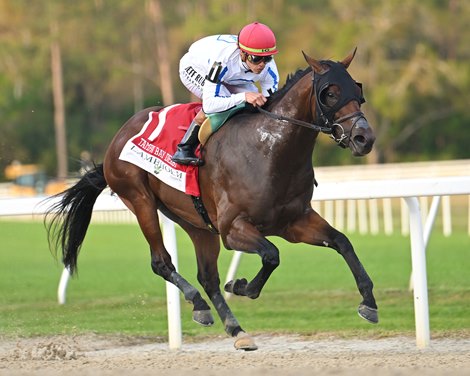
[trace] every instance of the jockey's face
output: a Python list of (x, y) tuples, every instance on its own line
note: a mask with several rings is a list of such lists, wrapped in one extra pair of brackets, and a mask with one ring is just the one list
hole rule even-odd
[(246, 64), (251, 71), (256, 74), (260, 74), (264, 69), (267, 63), (268, 62), (273, 58), (269, 56), (267, 57), (261, 57), (249, 55), (245, 52), (241, 52), (241, 57), (242, 61)]
[(267, 64), (263, 61), (257, 64), (251, 63), (248, 59), (247, 62), (246, 62), (251, 71), (256, 74), (260, 74), (264, 69), (266, 65)]

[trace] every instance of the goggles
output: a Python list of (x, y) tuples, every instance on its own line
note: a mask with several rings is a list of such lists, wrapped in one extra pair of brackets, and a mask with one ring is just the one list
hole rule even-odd
[(267, 56), (263, 56), (253, 55), (247, 54), (247, 60), (251, 63), (257, 65), (261, 63), (262, 62), (267, 63), (271, 61), (273, 57), (271, 56), (273, 55)]

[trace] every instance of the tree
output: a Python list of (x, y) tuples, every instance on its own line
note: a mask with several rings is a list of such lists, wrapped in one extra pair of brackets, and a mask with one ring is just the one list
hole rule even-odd
[(65, 179), (68, 175), (67, 151), (66, 136), (65, 109), (64, 101), (63, 82), (62, 61), (60, 44), (58, 40), (59, 27), (56, 20), (51, 20), (50, 23), (51, 45), (50, 44), (51, 56), (52, 92), (54, 105), (54, 117), (55, 133), (57, 160), (57, 177), (60, 179)]
[[(188, 101), (188, 92), (178, 80), (178, 61), (191, 43), (202, 36), (218, 33), (237, 33), (244, 24), (257, 20), (270, 25), (275, 32), (280, 52), (276, 59), (282, 78), (306, 66), (301, 49), (317, 58), (341, 59), (357, 46), (358, 52), (350, 68), (352, 76), (363, 83), (367, 102), (363, 108), (377, 135), (376, 146), (366, 162), (389, 162), (422, 159), (467, 158), (470, 135), (466, 128), (470, 118), (469, 98), (470, 76), (470, 2), (462, 0), (408, 1), (404, 2), (361, 0), (321, 2), (302, 0), (262, 2), (219, 0), (189, 1), (134, 0), (65, 2), (52, 0), (47, 3), (22, 0), (0, 0), (0, 139), (9, 141), (0, 143), (0, 171), (15, 158), (27, 163), (42, 163), (51, 175), (64, 170), (55, 154), (67, 154), (69, 175), (80, 166), (75, 162), (83, 150), (89, 150), (96, 161), (101, 160), (110, 140), (124, 121), (140, 108), (157, 104)], [(365, 159), (352, 159), (348, 154), (332, 151), (337, 147), (326, 137), (320, 137), (314, 157), (317, 165), (364, 163)], [(55, 153), (55, 132), (60, 139), (60, 130), (55, 131), (54, 124), (64, 123), (67, 118), (66, 147)], [(59, 72), (58, 55), (62, 66), (62, 100), (64, 112), (59, 116), (60, 101), (57, 80), (45, 72)], [(54, 21), (59, 29), (54, 38)]]
[(148, 7), (150, 18), (154, 26), (155, 32), (155, 37), (157, 56), (155, 64), (158, 66), (160, 84), (164, 105), (168, 105), (173, 104), (174, 101), (173, 88), (170, 69), (171, 63), (169, 59), (169, 52), (166, 29), (164, 24), (162, 8), (159, 0), (149, 0)]

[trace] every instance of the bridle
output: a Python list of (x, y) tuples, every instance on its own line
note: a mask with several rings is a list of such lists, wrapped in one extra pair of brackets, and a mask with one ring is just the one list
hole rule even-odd
[[(335, 137), (333, 132), (329, 135), (339, 146), (345, 148), (348, 146), (349, 142), (344, 142), (350, 139), (351, 135), (354, 128), (356, 124), (361, 118), (365, 119), (365, 115), (361, 111), (357, 111), (350, 114), (344, 116), (334, 121), (331, 125), (331, 129), (334, 130), (339, 127), (341, 133), (339, 137)], [(350, 129), (349, 134), (346, 134), (342, 123), (350, 119), (354, 119)]]
[[(316, 122), (308, 122), (293, 118), (273, 113), (257, 106), (258, 111), (273, 119), (294, 124), (310, 129), (327, 134), (340, 146), (344, 148), (348, 146), (352, 130), (361, 118), (365, 119), (365, 115), (359, 110), (341, 117), (335, 120), (334, 117), (337, 111), (350, 101), (355, 100), (361, 104), (365, 102), (362, 93), (362, 84), (356, 82), (351, 78), (342, 64), (329, 61), (321, 61), (320, 63), (328, 65), (330, 69), (321, 74), (313, 72), (312, 77), (312, 84), (309, 97), (310, 118)], [(336, 104), (332, 108), (321, 102), (320, 98), (323, 91), (333, 84), (343, 87), (351, 87), (351, 81), (361, 88), (359, 96), (355, 88), (344, 91)], [(345, 130), (342, 123), (353, 118), (353, 123), (350, 130), (349, 135)], [(315, 92), (316, 119), (313, 118), (312, 103)], [(334, 134), (339, 133), (338, 138)], [(339, 132), (334, 132), (339, 128)]]

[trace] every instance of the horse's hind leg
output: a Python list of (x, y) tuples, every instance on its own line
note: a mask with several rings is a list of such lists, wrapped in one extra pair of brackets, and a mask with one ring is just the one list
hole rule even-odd
[(311, 210), (300, 219), (290, 225), (283, 236), (288, 241), (296, 243), (301, 242), (314, 245), (330, 247), (334, 249), (341, 254), (349, 267), (356, 281), (357, 286), (363, 300), (359, 306), (358, 312), (361, 317), (372, 323), (378, 323), (377, 305), (373, 293), (373, 283), (359, 260), (349, 239), (342, 233), (338, 231), (331, 226), (319, 215), (313, 210)]
[(180, 289), (184, 295), (186, 301), (193, 304), (193, 320), (198, 323), (204, 326), (209, 326), (213, 325), (214, 321), (208, 304), (202, 297), (198, 290), (180, 275), (174, 268), (170, 261), (162, 262), (162, 261), (157, 252), (155, 252), (151, 249), (152, 260), (151, 262), (152, 270), (158, 275), (162, 277), (166, 280), (172, 283)]
[(155, 248), (150, 247), (151, 255), (151, 265), (153, 272), (177, 286), (181, 291), (184, 294), (185, 300), (193, 304), (193, 320), (198, 323), (205, 326), (211, 326), (214, 322), (212, 315), (210, 312), (210, 308), (197, 289), (193, 286), (177, 272), (171, 261), (171, 257), (168, 253), (164, 246), (160, 231), (158, 231), (159, 235), (159, 239), (154, 242)]
[(220, 250), (220, 237), (205, 230), (195, 228), (182, 223), (181, 225), (186, 231), (192, 240), (195, 248), (197, 258), (198, 272), (197, 278), (215, 307), (227, 334), (236, 338), (234, 345), (236, 349), (240, 349), (249, 351), (258, 349), (252, 338), (244, 332), (237, 320), (231, 311), (222, 294), (220, 288), (220, 280), (218, 270), (217, 262)]
[[(203, 325), (208, 326), (213, 324), (213, 319), (210, 313), (210, 307), (202, 297), (198, 290), (182, 277), (176, 270), (172, 263), (171, 258), (163, 243), (163, 239), (159, 224), (156, 201), (153, 194), (146, 190), (144, 185), (140, 185), (137, 192), (135, 187), (128, 186), (125, 191), (127, 198), (122, 194), (122, 199), (136, 215), (139, 225), (146, 239), (150, 246), (152, 270), (158, 275), (177, 286), (182, 292), (186, 300), (193, 304), (193, 319), (197, 322)], [(131, 201), (130, 197), (134, 198)]]

